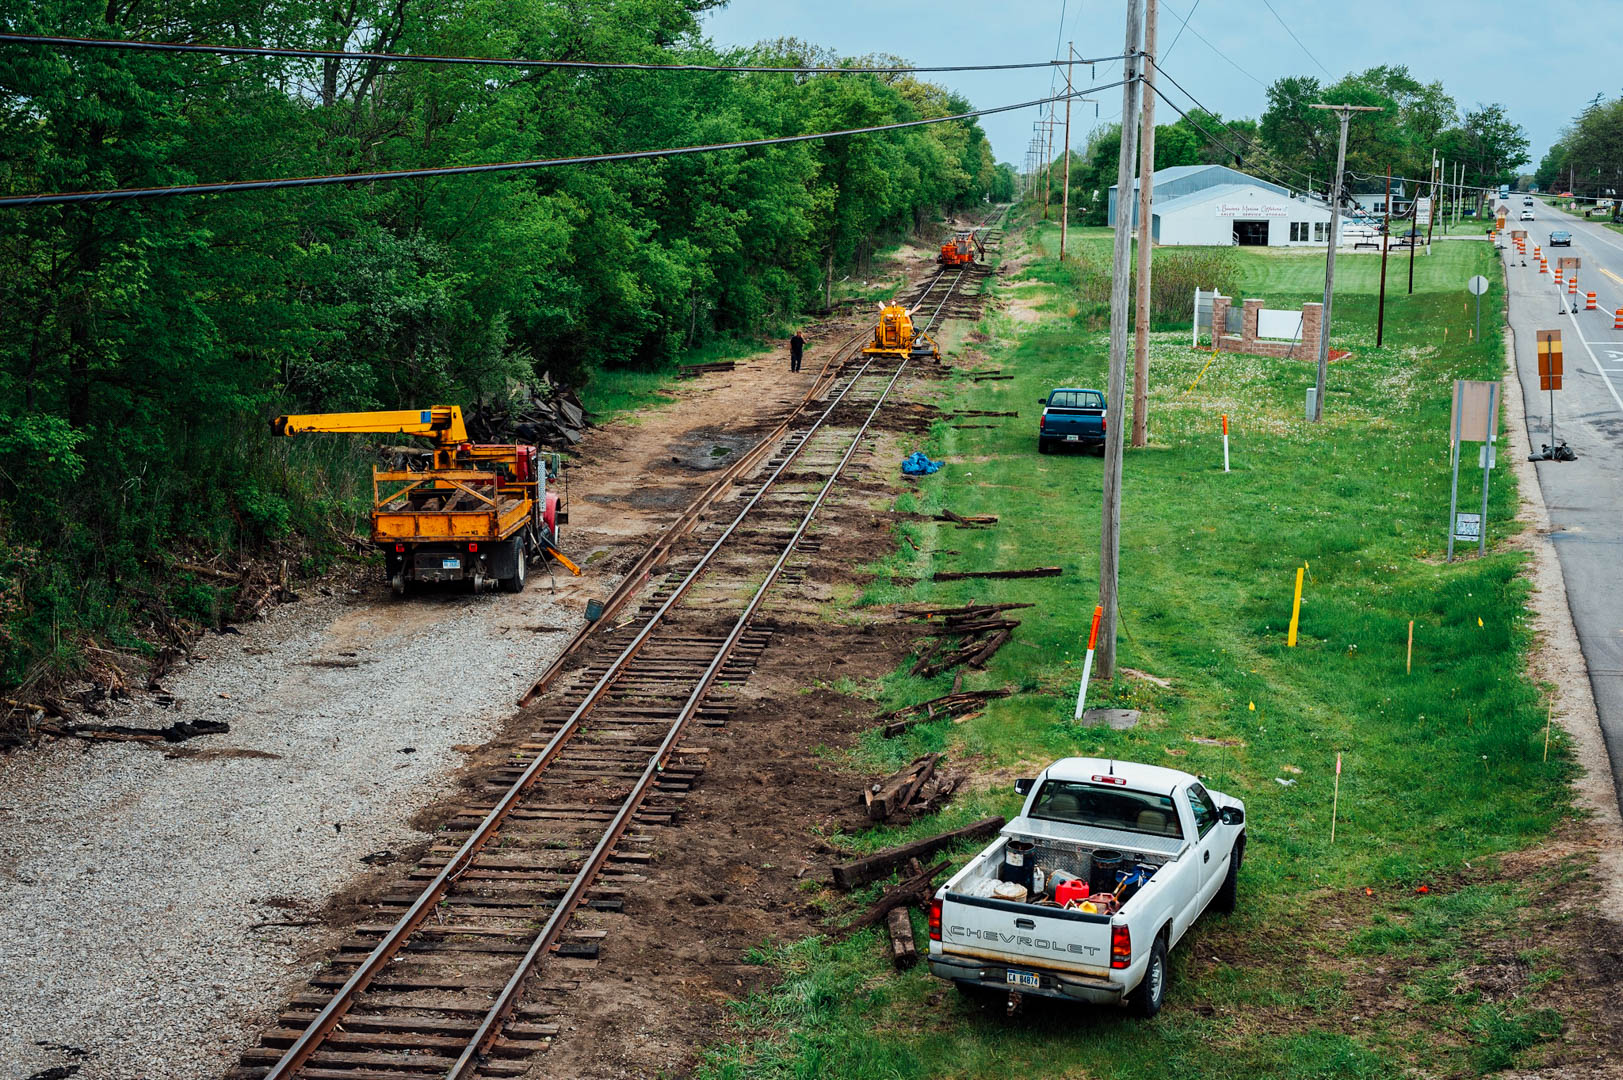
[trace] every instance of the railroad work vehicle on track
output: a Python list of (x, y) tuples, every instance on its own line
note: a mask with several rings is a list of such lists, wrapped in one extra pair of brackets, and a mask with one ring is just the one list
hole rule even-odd
[(1140, 1016), (1153, 1016), (1162, 1008), (1168, 975), (1168, 954), (1208, 906), (1227, 913), (1235, 907), (1238, 873), (1246, 846), (1242, 802), (1206, 788), (1196, 776), (1159, 766), (1080, 757), (1058, 760), (1033, 779), (1016, 781), (1016, 789), (1028, 796), (1019, 816), (1002, 828), (999, 837), (937, 891), (930, 908), (930, 971), (969, 992), (994, 991), (1004, 995), (1011, 1014), (1027, 995), (1129, 1007)]
[(404, 595), (414, 583), (467, 581), (476, 593), (493, 584), (512, 594), (524, 590), (529, 561), (552, 556), (577, 575), (580, 571), (559, 550), (559, 526), (567, 521), (567, 506), (546, 482), (558, 474), (558, 461), (525, 444), (477, 444), (470, 441), (459, 406), (437, 405), (427, 409), (281, 416), (270, 422), (274, 436), (294, 436), (308, 433), (401, 434), (433, 439), (432, 462), (422, 467), (373, 470), (372, 543), (385, 554), (385, 574), (396, 595)]

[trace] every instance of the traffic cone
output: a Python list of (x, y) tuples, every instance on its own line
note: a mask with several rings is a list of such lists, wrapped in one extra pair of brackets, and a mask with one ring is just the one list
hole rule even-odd
[(1559, 265), (1555, 271), (1554, 281), (1557, 285), (1561, 285), (1563, 282), (1563, 270)]
[(1595, 292), (1591, 291), (1586, 293), (1586, 301), (1585, 310), (1597, 310), (1597, 297)]
[(1576, 302), (1577, 287), (1578, 283), (1576, 277), (1573, 277), (1568, 284), (1568, 293), (1574, 297), (1574, 305)]
[(1539, 271), (1540, 275), (1548, 273), (1547, 260), (1543, 258), (1539, 258)]
[(1615, 311), (1614, 326), (1614, 330), (1623, 330), (1623, 308), (1620, 308)]

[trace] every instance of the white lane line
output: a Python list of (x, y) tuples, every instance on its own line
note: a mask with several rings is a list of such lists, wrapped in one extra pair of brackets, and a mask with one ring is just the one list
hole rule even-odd
[(1584, 334), (1578, 319), (1576, 311), (1569, 310), (1567, 314), (1572, 323), (1572, 327), (1594, 363), (1606, 386), (1621, 412), (1623, 412), (1623, 398), (1591, 344)]

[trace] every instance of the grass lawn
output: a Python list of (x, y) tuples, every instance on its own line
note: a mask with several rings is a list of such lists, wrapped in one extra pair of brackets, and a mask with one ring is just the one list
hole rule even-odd
[[(1036, 453), (1036, 400), (1054, 385), (1106, 386), (1106, 335), (1076, 325), (1078, 283), (1051, 261), (1058, 231), (1047, 225), (1009, 239), (1044, 254), (1024, 271), (1047, 317), (1036, 325), (990, 315), (978, 356), (958, 358), (961, 368), (999, 367), (1012, 381), (949, 381), (943, 408), (1019, 412), (990, 431), (936, 423), (925, 449), (949, 465), (897, 499), (898, 510), (999, 515), (997, 527), (972, 531), (912, 518), (897, 553), (879, 565), (861, 603), (1030, 601), (1014, 639), (965, 688), (1012, 686), (1022, 691), (963, 723), (939, 722), (889, 742), (871, 734), (851, 753), (875, 771), (936, 749), (976, 769), (989, 784), (917, 827), (835, 838), (861, 852), (1019, 806), (1010, 781), (1066, 754), (1098, 754), (1181, 767), (1246, 800), (1250, 840), (1237, 915), (1204, 917), (1174, 954), (1168, 1009), (1149, 1024), (1104, 1011), (1036, 1004), (1015, 1021), (962, 1000), (923, 969), (892, 974), (873, 930), (762, 950), (756, 959), (780, 969), (780, 985), (741, 1004), (732, 1040), (711, 1050), (703, 1078), (1166, 1077), (1322, 1077), (1463, 1076), (1538, 1062), (1572, 1018), (1550, 1010), (1546, 988), (1564, 977), (1561, 957), (1528, 944), (1561, 920), (1547, 903), (1584, 874), (1580, 862), (1521, 856), (1572, 814), (1561, 731), (1544, 761), (1545, 697), (1522, 673), (1529, 637), (1521, 554), (1508, 545), (1516, 482), (1500, 469), (1489, 492), (1490, 554), (1442, 563), (1449, 477), (1446, 432), (1452, 378), (1498, 378), (1503, 369), (1501, 277), (1488, 244), (1451, 239), (1416, 257), (1414, 295), (1396, 258), (1389, 268), (1385, 345), (1373, 347), (1379, 255), (1340, 255), (1334, 343), (1353, 355), (1332, 365), (1323, 425), (1301, 419), (1311, 363), (1191, 351), (1187, 329), (1152, 337), (1151, 448), (1127, 454), (1124, 478), (1119, 664), (1156, 676), (1093, 683), (1089, 703), (1143, 709), (1135, 730), (1082, 729), (1068, 722), (1097, 588), (1101, 459)], [(1242, 250), (1245, 294), (1287, 308), (1322, 295), (1323, 252)], [(902, 670), (875, 689), (876, 711), (948, 692), (951, 675), (923, 682)], [(930, 584), (931, 571), (1056, 565), (1062, 578)], [(1482, 303), (1487, 342), (1472, 341), (1466, 279), (1478, 272), (1496, 283)], [(1307, 567), (1299, 646), (1285, 646), (1294, 573)], [(1521, 973), (1504, 992), (1480, 991), (1474, 972), (1503, 960)], [(1336, 754), (1345, 758), (1335, 846), (1328, 841)], [(1223, 474), (1218, 417), (1230, 416), (1234, 471)], [(1461, 508), (1479, 504), (1480, 470), (1461, 472)], [(1404, 670), (1409, 621), (1414, 621), (1414, 670)], [(853, 910), (828, 894), (831, 912)]]

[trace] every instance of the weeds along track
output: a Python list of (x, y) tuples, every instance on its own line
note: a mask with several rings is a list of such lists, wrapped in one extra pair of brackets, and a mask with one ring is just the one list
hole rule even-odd
[[(486, 771), (416, 866), (378, 901), (376, 921), (362, 922), (231, 1074), (242, 1078), (362, 1080), (520, 1076), (557, 1030), (550, 1022), (574, 985), (557, 958), (595, 958), (603, 932), (571, 926), (580, 909), (619, 911), (627, 887), (638, 883), (660, 829), (674, 823), (708, 753), (685, 740), (692, 728), (723, 725), (734, 705), (730, 688), (748, 679), (774, 631), (759, 609), (774, 583), (801, 579), (795, 557), (816, 553), (821, 541), (808, 528), (867, 437), (908, 362), (861, 355), (866, 331), (841, 345), (800, 407), (687, 510), (650, 549), (607, 602), (595, 630), (584, 631), (523, 699), (531, 732), (503, 749), (506, 759)], [(947, 317), (963, 271), (951, 271), (921, 298), (927, 327)]]

